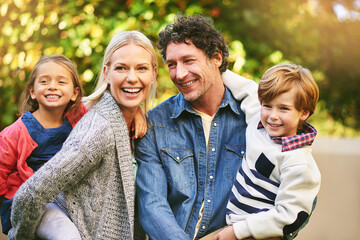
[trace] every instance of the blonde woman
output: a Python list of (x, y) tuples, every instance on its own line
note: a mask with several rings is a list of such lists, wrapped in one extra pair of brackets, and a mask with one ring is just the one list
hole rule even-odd
[(21, 187), (15, 196), (13, 204), (12, 217), (13, 228), (9, 232), (8, 239), (31, 239), (35, 238), (37, 226), (40, 222), (46, 204), (53, 201), (58, 194), (64, 192), (63, 197), (57, 196), (57, 204), (67, 212), (79, 231), (82, 239), (140, 239), (144, 236), (135, 219), (135, 204), (134, 173), (130, 140), (131, 126), (140, 104), (147, 101), (154, 90), (157, 71), (157, 62), (154, 49), (149, 39), (138, 31), (127, 31), (116, 34), (110, 42), (105, 52), (100, 76), (94, 93), (84, 99), (89, 112), (80, 120), (59, 152)]

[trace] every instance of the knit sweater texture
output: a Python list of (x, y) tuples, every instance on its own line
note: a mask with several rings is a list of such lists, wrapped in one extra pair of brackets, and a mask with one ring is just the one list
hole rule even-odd
[[(142, 234), (138, 234), (142, 230), (134, 229), (135, 216), (134, 211), (134, 198), (135, 194), (134, 179), (128, 130), (123, 116), (119, 107), (109, 92), (105, 92), (101, 98), (87, 114), (80, 120), (64, 143), (61, 150), (20, 187), (14, 198), (11, 220), (13, 227), (9, 232), (8, 239), (36, 239), (36, 229), (40, 221), (47, 203), (52, 202), (59, 193), (64, 192), (68, 213), (78, 229), (83, 239), (142, 239)], [(140, 236), (135, 238), (133, 232)]]

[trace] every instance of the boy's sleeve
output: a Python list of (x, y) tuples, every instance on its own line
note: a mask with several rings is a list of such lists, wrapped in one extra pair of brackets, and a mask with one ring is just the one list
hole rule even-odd
[(258, 86), (254, 81), (247, 79), (227, 69), (222, 75), (223, 83), (228, 87), (235, 99), (241, 102), (240, 106), (246, 117), (246, 122), (249, 123), (249, 121), (252, 117), (260, 112), (260, 104), (258, 98), (257, 92)]

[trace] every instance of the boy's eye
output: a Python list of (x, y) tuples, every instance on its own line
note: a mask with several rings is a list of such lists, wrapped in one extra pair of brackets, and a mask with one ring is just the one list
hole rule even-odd
[(279, 109), (284, 110), (288, 110), (290, 109), (286, 107), (282, 107)]

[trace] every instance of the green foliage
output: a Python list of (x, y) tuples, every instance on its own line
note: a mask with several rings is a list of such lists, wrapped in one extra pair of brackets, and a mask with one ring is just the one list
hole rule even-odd
[[(217, 28), (224, 33), (230, 49), (229, 68), (244, 76), (258, 81), (266, 69), (275, 64), (285, 61), (293, 61), (312, 70), (320, 88), (321, 108), (326, 115), (323, 119), (330, 119), (342, 125), (360, 130), (360, 96), (358, 88), (360, 77), (360, 69), (358, 65), (360, 54), (357, 50), (360, 40), (360, 19), (349, 19), (339, 22), (333, 10), (334, 3), (340, 2), (353, 11), (359, 11), (353, 0), (323, 0), (315, 1), (311, 0), (293, 1), (274, 0), (270, 1), (254, 0), (250, 1), (210, 0), (193, 1), (189, 0), (121, 0), (116, 1), (94, 0), (51, 0), (1, 0), (0, 8), (0, 130), (15, 121), (19, 97), (34, 66), (42, 55), (63, 54), (74, 61), (77, 66), (86, 95), (91, 93), (100, 70), (103, 53), (111, 37), (117, 32), (125, 30), (140, 30), (156, 44), (158, 34), (167, 23), (173, 22), (175, 15), (180, 12), (188, 14), (201, 13), (212, 17)], [(158, 71), (156, 104), (177, 93), (169, 77), (168, 73), (159, 55), (158, 59), (160, 66)]]

